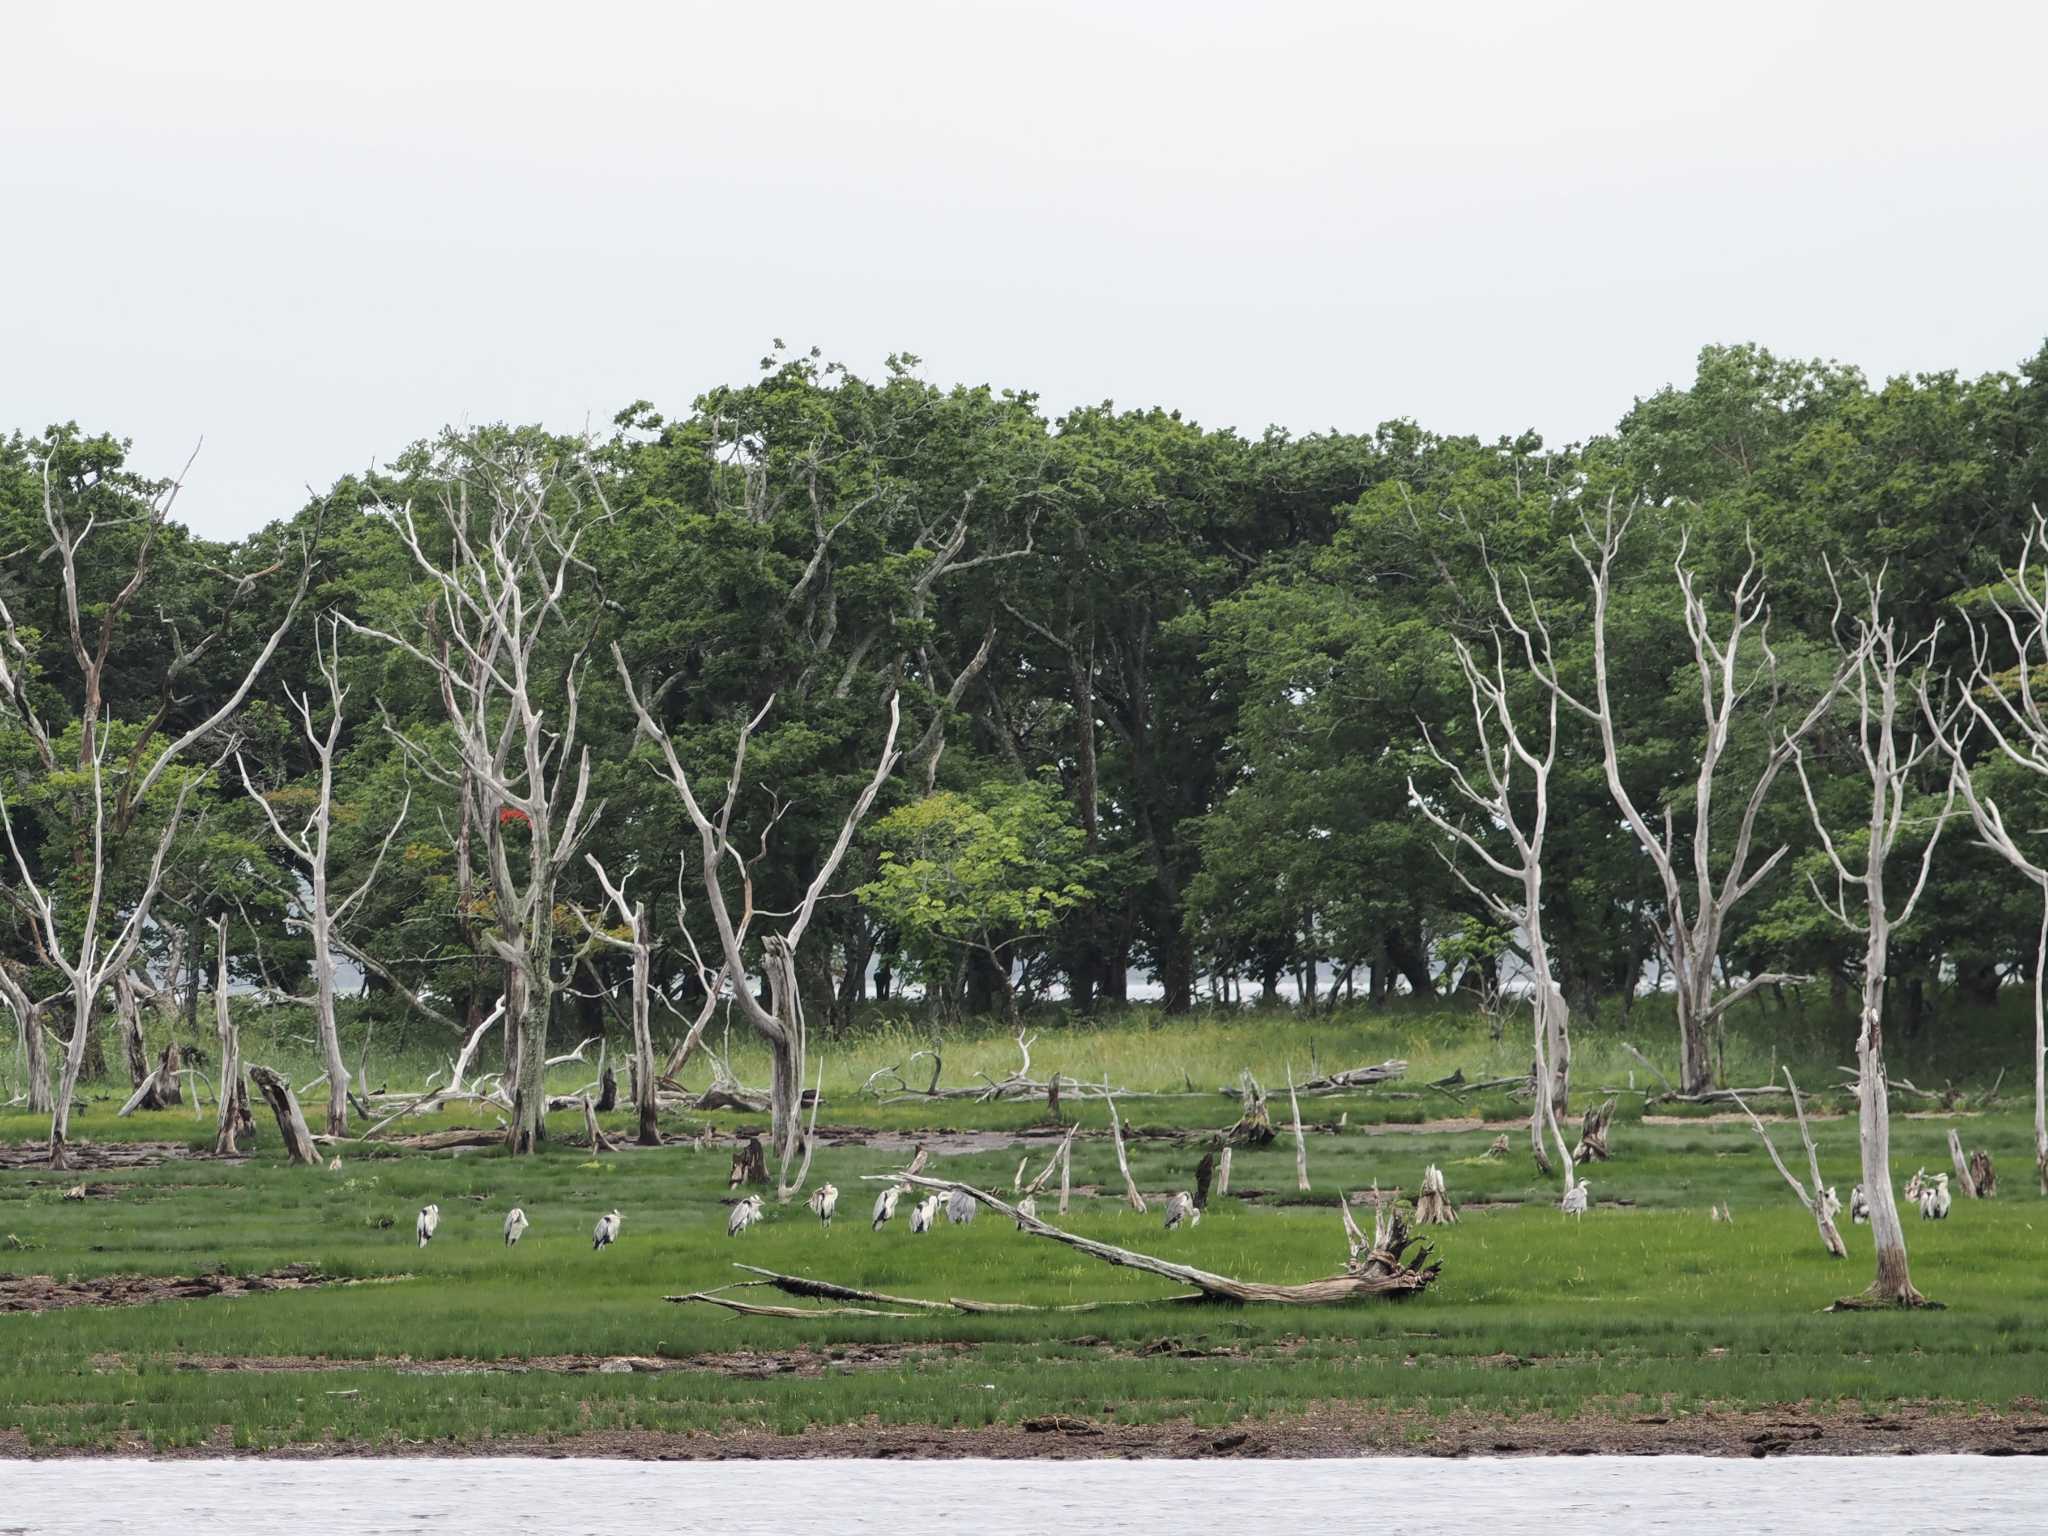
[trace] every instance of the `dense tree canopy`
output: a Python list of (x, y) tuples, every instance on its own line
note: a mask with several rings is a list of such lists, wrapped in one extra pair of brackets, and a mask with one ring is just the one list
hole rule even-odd
[[(308, 997), (307, 871), (247, 790), (293, 827), (320, 775), (295, 700), (325, 729), (317, 637), (337, 635), (347, 710), (337, 737), (330, 857), (338, 890), (386, 860), (336, 936), (380, 1007), (432, 1028), (473, 1028), (505, 988), (500, 900), (522, 882), (530, 814), (466, 793), (451, 707), (430, 658), (454, 644), (430, 568), (459, 549), (439, 496), (466, 465), (522, 465), (575, 545), (559, 561), (558, 614), (532, 655), (531, 699), (547, 734), (574, 718), (593, 815), (530, 927), (555, 985), (542, 988), (562, 1032), (603, 1025), (626, 963), (577, 938), (605, 906), (585, 853), (650, 903), (654, 987), (681, 1009), (704, 982), (682, 934), (702, 906), (694, 834), (635, 731), (611, 648), (694, 779), (722, 787), (741, 728), (769, 702), (732, 803), (733, 882), (765, 913), (793, 907), (875, 761), (886, 698), (901, 699), (903, 753), (797, 959), (812, 1027), (848, 1027), (878, 971), (915, 976), (946, 1010), (995, 1005), (1015, 981), (1085, 1011), (1150, 976), (1167, 1009), (1338, 986), (1370, 998), (1491, 983), (1520, 940), (1491, 922), (1413, 798), (1449, 805), (1429, 740), (1455, 761), (1474, 731), (1452, 635), (1490, 655), (1506, 609), (1546, 623), (1563, 687), (1591, 686), (1585, 521), (1610, 503), (1633, 509), (1606, 620), (1622, 779), (1687, 844), (1703, 724), (1678, 562), (1718, 623), (1753, 561), (1770, 619), (1726, 746), (1731, 776), (1754, 770), (1830, 684), (1844, 598), (1883, 574), (1887, 614), (1948, 673), (1968, 670), (1965, 616), (1986, 617), (2048, 491), (2048, 348), (2012, 374), (1891, 379), (1743, 346), (1705, 349), (1692, 382), (1641, 398), (1610, 434), (1581, 445), (1444, 436), (1400, 420), (1363, 434), (1239, 436), (1162, 411), (1095, 406), (1050, 420), (1030, 394), (927, 384), (905, 356), (876, 380), (778, 349), (753, 381), (712, 391), (674, 419), (636, 403), (592, 442), (506, 426), (426, 439), (235, 544), (193, 537), (119, 439), (68, 426), (0, 441), (0, 785), (20, 854), (0, 876), (0, 962), (37, 997), (60, 990), (19, 889), (22, 867), (58, 891), (82, 866), (81, 729), (110, 731), (114, 796), (152, 750), (217, 711), (292, 607), (300, 548), (313, 549), (311, 584), (252, 693), (146, 801), (112, 822), (110, 925), (136, 897), (173, 785), (194, 791), (137, 963), (166, 991), (205, 970), (200, 923), (228, 919), (235, 975), (275, 996)], [(1591, 725), (1569, 711), (1551, 795), (1545, 924), (1557, 979), (1576, 1012), (1626, 1007), (1660, 965), (1664, 891), (1612, 797)], [(1988, 853), (1956, 835), (1890, 958), (1909, 1029), (1945, 994), (1984, 998), (2034, 967), (2039, 905)], [(1796, 781), (1787, 776), (1757, 811), (1757, 846), (1786, 852), (1732, 913), (1717, 958), (1726, 978), (1793, 970), (1851, 990), (1862, 950), (1810, 890), (1824, 862)], [(1852, 712), (1828, 708), (1803, 749), (1821, 811), (1852, 834), (1861, 813)], [(51, 557), (50, 496), (77, 528), (82, 637), (74, 644)], [(2038, 776), (1990, 765), (2016, 828), (2048, 826)]]

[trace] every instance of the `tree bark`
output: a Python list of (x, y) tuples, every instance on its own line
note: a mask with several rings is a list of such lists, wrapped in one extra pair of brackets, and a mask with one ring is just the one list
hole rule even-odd
[(274, 1071), (262, 1065), (251, 1065), (247, 1074), (271, 1108), (276, 1119), (289, 1161), (294, 1165), (319, 1166), (320, 1160), (296, 1097), (288, 1083)]

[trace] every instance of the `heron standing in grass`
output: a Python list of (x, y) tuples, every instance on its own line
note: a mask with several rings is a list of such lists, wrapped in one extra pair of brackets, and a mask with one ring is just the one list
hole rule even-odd
[(972, 1222), (977, 1212), (977, 1202), (962, 1189), (956, 1188), (948, 1194), (946, 1201), (946, 1213), (948, 1221), (953, 1224), (966, 1224)]
[(871, 1230), (877, 1230), (893, 1218), (899, 1200), (906, 1187), (899, 1185), (889, 1185), (879, 1193), (874, 1203)]
[(440, 1218), (440, 1209), (437, 1203), (429, 1203), (420, 1210), (416, 1222), (416, 1234), (419, 1247), (424, 1248), (436, 1233)]
[(515, 1207), (506, 1214), (503, 1227), (505, 1245), (509, 1247), (517, 1244), (530, 1224), (522, 1208)]
[(735, 1237), (762, 1218), (764, 1210), (762, 1198), (757, 1195), (742, 1199), (734, 1207), (728, 1219), (727, 1237)]
[(1560, 1209), (1566, 1214), (1581, 1218), (1588, 1208), (1590, 1185), (1588, 1181), (1581, 1180), (1565, 1193), (1562, 1199)]
[(839, 1193), (834, 1185), (826, 1182), (814, 1192), (807, 1202), (810, 1209), (818, 1218), (828, 1231), (836, 1209)]
[(1951, 1209), (1951, 1197), (1948, 1185), (1949, 1177), (1945, 1172), (1936, 1175), (1922, 1187), (1919, 1199), (1920, 1214), (1924, 1220), (1935, 1220), (1946, 1219)]
[(1852, 1188), (1849, 1206), (1852, 1222), (1857, 1225), (1869, 1224), (1869, 1206), (1867, 1194), (1863, 1185), (1859, 1183)]
[(939, 1204), (939, 1197), (933, 1193), (913, 1206), (910, 1219), (910, 1229), (913, 1234), (930, 1232), (936, 1220)]
[(621, 1223), (621, 1214), (616, 1208), (599, 1218), (593, 1231), (593, 1250), (599, 1250), (616, 1242), (619, 1236)]
[(1165, 1210), (1165, 1230), (1171, 1232), (1185, 1224), (1191, 1227), (1200, 1223), (1201, 1211), (1195, 1204), (1192, 1195), (1184, 1190), (1172, 1195), (1167, 1202)]
[(1036, 1220), (1037, 1212), (1035, 1196), (1025, 1195), (1015, 1205), (1018, 1216), (1017, 1226), (1019, 1230), (1026, 1230), (1026, 1218)]

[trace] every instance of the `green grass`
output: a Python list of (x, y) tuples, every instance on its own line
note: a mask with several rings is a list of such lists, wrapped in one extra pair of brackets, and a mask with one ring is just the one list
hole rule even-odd
[[(1249, 1279), (1302, 1280), (1333, 1272), (1343, 1254), (1336, 1191), (1415, 1185), (1426, 1163), (1442, 1164), (1465, 1219), (1430, 1234), (1445, 1264), (1438, 1286), (1413, 1302), (1305, 1310), (1170, 1305), (1171, 1286), (1021, 1235), (995, 1218), (914, 1238), (903, 1221), (868, 1232), (869, 1174), (901, 1163), (901, 1147), (827, 1146), (812, 1170), (842, 1189), (842, 1218), (829, 1237), (795, 1204), (736, 1241), (724, 1237), (727, 1152), (673, 1147), (600, 1159), (562, 1144), (578, 1117), (555, 1116), (551, 1150), (534, 1159), (345, 1151), (340, 1172), (282, 1167), (269, 1124), (248, 1164), (195, 1161), (81, 1176), (113, 1197), (63, 1201), (77, 1175), (0, 1173), (0, 1272), (81, 1276), (263, 1270), (294, 1261), (377, 1284), (128, 1308), (0, 1316), (0, 1418), (38, 1445), (238, 1443), (457, 1441), (622, 1429), (783, 1431), (863, 1421), (969, 1427), (1052, 1413), (1219, 1424), (1341, 1400), (1425, 1411), (1571, 1412), (1648, 1404), (1662, 1410), (1903, 1401), (2009, 1408), (2048, 1382), (2048, 1206), (2030, 1192), (2030, 1122), (2019, 1108), (1959, 1119), (1967, 1144), (1988, 1147), (2008, 1181), (1994, 1202), (1960, 1202), (1948, 1224), (1908, 1224), (1916, 1282), (1947, 1310), (1909, 1315), (1820, 1315), (1828, 1301), (1868, 1283), (1868, 1232), (1849, 1227), (1850, 1261), (1830, 1262), (1746, 1124), (1645, 1125), (1625, 1101), (1612, 1163), (1592, 1170), (1600, 1208), (1580, 1224), (1559, 1215), (1517, 1132), (1504, 1162), (1482, 1156), (1495, 1131), (1380, 1128), (1460, 1111), (1413, 1080), (1461, 1066), (1469, 1079), (1516, 1071), (1519, 1051), (1452, 1015), (1282, 1023), (1263, 1017), (1043, 1033), (1033, 1066), (1162, 1091), (1219, 1085), (1248, 1062), (1272, 1087), (1287, 1059), (1328, 1069), (1401, 1054), (1415, 1064), (1407, 1084), (1305, 1103), (1313, 1192), (1297, 1194), (1290, 1139), (1235, 1157), (1232, 1192), (1199, 1228), (1170, 1235), (1108, 1198), (1078, 1197), (1072, 1229)], [(730, 1283), (734, 1259), (920, 1296), (1103, 1305), (1089, 1313), (769, 1321), (664, 1303), (664, 1295)], [(817, 1375), (408, 1374), (401, 1362), (635, 1354), (675, 1357), (799, 1348), (842, 1353), (850, 1362)], [(866, 1073), (923, 1043), (906, 1030), (827, 1047), (827, 1122), (875, 1127), (1025, 1127), (1043, 1119), (1043, 1105), (845, 1103)], [(1133, 1172), (1148, 1192), (1190, 1186), (1198, 1146), (1143, 1137), (1147, 1129), (1227, 1124), (1228, 1102), (1213, 1095), (1131, 1101)], [(116, 1122), (105, 1099), (78, 1117), (79, 1136), (210, 1141), (210, 1124), (180, 1109)], [(1946, 1166), (1946, 1119), (1900, 1118), (1893, 1129), (1898, 1169)], [(1014, 1066), (1015, 1043), (990, 1035), (944, 1042), (947, 1082)], [(1825, 1172), (1846, 1193), (1856, 1176), (1853, 1122), (1817, 1124)], [(996, 1151), (940, 1159), (938, 1171), (1006, 1189), (1018, 1154)], [(1627, 1082), (1621, 1054), (1589, 1030), (1576, 1055), (1579, 1083)], [(1076, 1184), (1115, 1185), (1107, 1138), (1077, 1144)], [(193, 1370), (211, 1357), (314, 1359), (317, 1369), (284, 1372)], [(424, 1253), (413, 1245), (412, 1213), (429, 1198), (443, 1206), (442, 1234)], [(623, 1241), (593, 1255), (589, 1226), (613, 1205), (625, 1212)], [(517, 1202), (535, 1225), (517, 1250), (502, 1247), (498, 1220)], [(39, 1138), (38, 1121), (2, 1114), (0, 1141)], [(1768, 1072), (1769, 1047), (1741, 1052), (1752, 1082)], [(1709, 1203), (1732, 1203), (1734, 1227), (1709, 1223)], [(1799, 1070), (1821, 1083), (1826, 1057), (1806, 1057)], [(668, 1129), (686, 1135), (704, 1122), (676, 1115)], [(873, 1346), (912, 1351), (864, 1364)]]

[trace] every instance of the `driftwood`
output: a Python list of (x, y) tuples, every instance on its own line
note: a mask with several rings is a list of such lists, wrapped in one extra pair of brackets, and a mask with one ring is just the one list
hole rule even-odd
[(262, 1065), (250, 1065), (247, 1074), (274, 1113), (290, 1162), (297, 1165), (319, 1166), (320, 1160), (298, 1102), (289, 1084), (277, 1073)]
[(768, 1186), (770, 1181), (766, 1165), (764, 1148), (758, 1134), (744, 1138), (735, 1149), (729, 1179), (729, 1188), (748, 1186)]
[(820, 1316), (847, 1315), (910, 1317), (922, 1313), (1088, 1312), (1096, 1309), (1095, 1302), (1050, 1307), (1019, 1303), (982, 1301), (969, 1298), (948, 1298), (942, 1301), (893, 1295), (800, 1276), (787, 1275), (749, 1264), (735, 1264), (735, 1268), (762, 1277), (756, 1280), (740, 1282), (735, 1286), (766, 1286), (799, 1298), (874, 1303), (881, 1307), (915, 1309), (911, 1311), (885, 1311), (850, 1308), (804, 1309), (755, 1305), (734, 1301), (711, 1291), (665, 1297), (671, 1303), (699, 1302), (720, 1306), (744, 1315), (805, 1318)]
[(1787, 1168), (1765, 1126), (1739, 1097), (1735, 1100), (1750, 1120), (1777, 1170), (1815, 1220), (1820, 1239), (1832, 1258), (1847, 1258), (1847, 1248), (1834, 1222), (1835, 1209), (1822, 1182), (1817, 1151), (1790, 1068), (1785, 1073), (1801, 1136), (1807, 1153), (1813, 1188), (1810, 1196), (1805, 1185)]
[(1299, 1108), (1298, 1095), (1292, 1078), (1291, 1063), (1287, 1069), (1293, 1136), (1295, 1141), (1298, 1191), (1308, 1192), (1311, 1188), (1307, 1168), (1306, 1143)]
[(1583, 1116), (1580, 1141), (1572, 1153), (1574, 1164), (1584, 1164), (1594, 1161), (1607, 1161), (1610, 1156), (1608, 1137), (1612, 1118), (1617, 1100), (1611, 1096), (1600, 1105), (1588, 1109)]
[(1114, 1097), (1110, 1096), (1108, 1100), (1116, 1158), (1124, 1182), (1126, 1199), (1134, 1211), (1141, 1214), (1147, 1210), (1146, 1202), (1136, 1185), (1129, 1168), (1126, 1149)]
[[(1320, 1096), (1344, 1092), (1403, 1077), (1409, 1065), (1405, 1060), (1392, 1059), (1378, 1064), (1363, 1066), (1330, 1074), (1313, 1076), (1296, 1086), (1301, 1095)], [(1249, 1104), (1255, 1100), (1263, 1106), (1265, 1094), (1246, 1070), (1241, 1076), (1240, 1087), (1221, 1089), (1223, 1094)], [(1454, 1086), (1447, 1079), (1431, 1085), (1450, 1091)], [(1487, 1085), (1469, 1085), (1468, 1092)]]
[(1264, 1091), (1247, 1067), (1241, 1074), (1242, 1086), (1238, 1095), (1242, 1106), (1239, 1120), (1224, 1133), (1227, 1144), (1234, 1146), (1262, 1147), (1272, 1143), (1276, 1134), (1272, 1125)]
[[(1426, 1244), (1410, 1242), (1404, 1221), (1392, 1210), (1384, 1211), (1372, 1244), (1361, 1251), (1355, 1247), (1342, 1273), (1302, 1284), (1282, 1285), (1243, 1281), (1072, 1234), (1051, 1225), (978, 1188), (949, 1181), (916, 1177), (907, 1182), (933, 1190), (957, 1190), (1015, 1222), (1024, 1233), (1058, 1242), (1111, 1265), (1132, 1268), (1194, 1288), (1204, 1300), (1246, 1304), (1319, 1305), (1367, 1299), (1398, 1300), (1425, 1290), (1441, 1270)], [(1355, 1230), (1346, 1208), (1343, 1213), (1347, 1229)]]
[(1443, 1172), (1435, 1164), (1426, 1168), (1420, 1192), (1415, 1200), (1415, 1217), (1417, 1225), (1444, 1225), (1457, 1223), (1458, 1217), (1455, 1207), (1449, 1202)]

